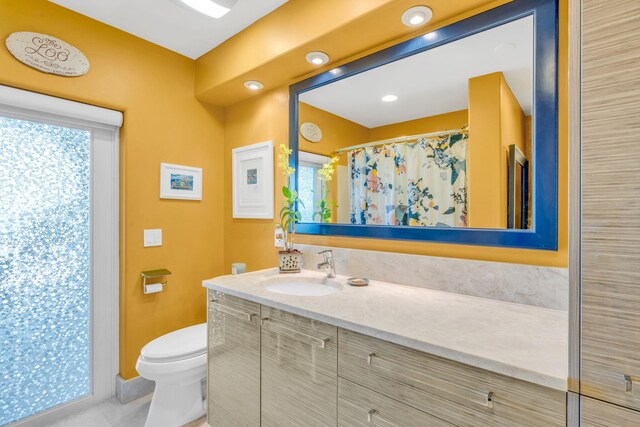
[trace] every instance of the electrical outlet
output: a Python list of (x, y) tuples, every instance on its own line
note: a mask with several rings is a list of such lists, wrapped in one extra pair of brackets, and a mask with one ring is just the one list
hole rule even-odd
[(144, 231), (144, 247), (162, 246), (162, 229), (148, 229)]

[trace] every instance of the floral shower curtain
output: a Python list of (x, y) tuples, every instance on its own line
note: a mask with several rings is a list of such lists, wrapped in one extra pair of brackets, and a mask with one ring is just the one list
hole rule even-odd
[(351, 224), (358, 224), (466, 227), (467, 222), (466, 159), (468, 136), (462, 133), (440, 138), (420, 139), (413, 143), (397, 143), (376, 147), (367, 147), (354, 150), (348, 153), (350, 184), (350, 206)]

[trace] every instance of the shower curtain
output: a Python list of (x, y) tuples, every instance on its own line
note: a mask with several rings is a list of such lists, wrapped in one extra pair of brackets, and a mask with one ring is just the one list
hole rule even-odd
[(394, 143), (381, 146), (360, 148), (349, 152), (348, 157), (350, 184), (350, 215), (352, 224), (466, 227), (467, 222), (466, 154), (468, 138), (466, 134), (462, 133), (440, 138), (420, 139), (412, 143)]

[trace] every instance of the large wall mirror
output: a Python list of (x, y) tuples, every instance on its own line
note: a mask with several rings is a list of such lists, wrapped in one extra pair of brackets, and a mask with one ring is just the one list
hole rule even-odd
[(297, 170), (293, 181), (301, 200), (302, 222), (296, 227), (299, 233), (419, 240), (556, 250), (557, 246), (557, 3), (553, 0), (517, 0), (392, 47), (290, 86), (290, 146), (293, 150), (292, 163)]

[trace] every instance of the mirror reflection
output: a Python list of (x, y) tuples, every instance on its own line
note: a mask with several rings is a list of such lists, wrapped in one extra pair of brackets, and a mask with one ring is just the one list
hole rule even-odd
[[(300, 136), (299, 141), (298, 189), (305, 207), (300, 207), (303, 222), (427, 227), (530, 228), (531, 179), (524, 179), (532, 159), (533, 49), (533, 17), (526, 17), (303, 93), (299, 97)], [(520, 154), (519, 162), (510, 161), (509, 153), (515, 150)]]

